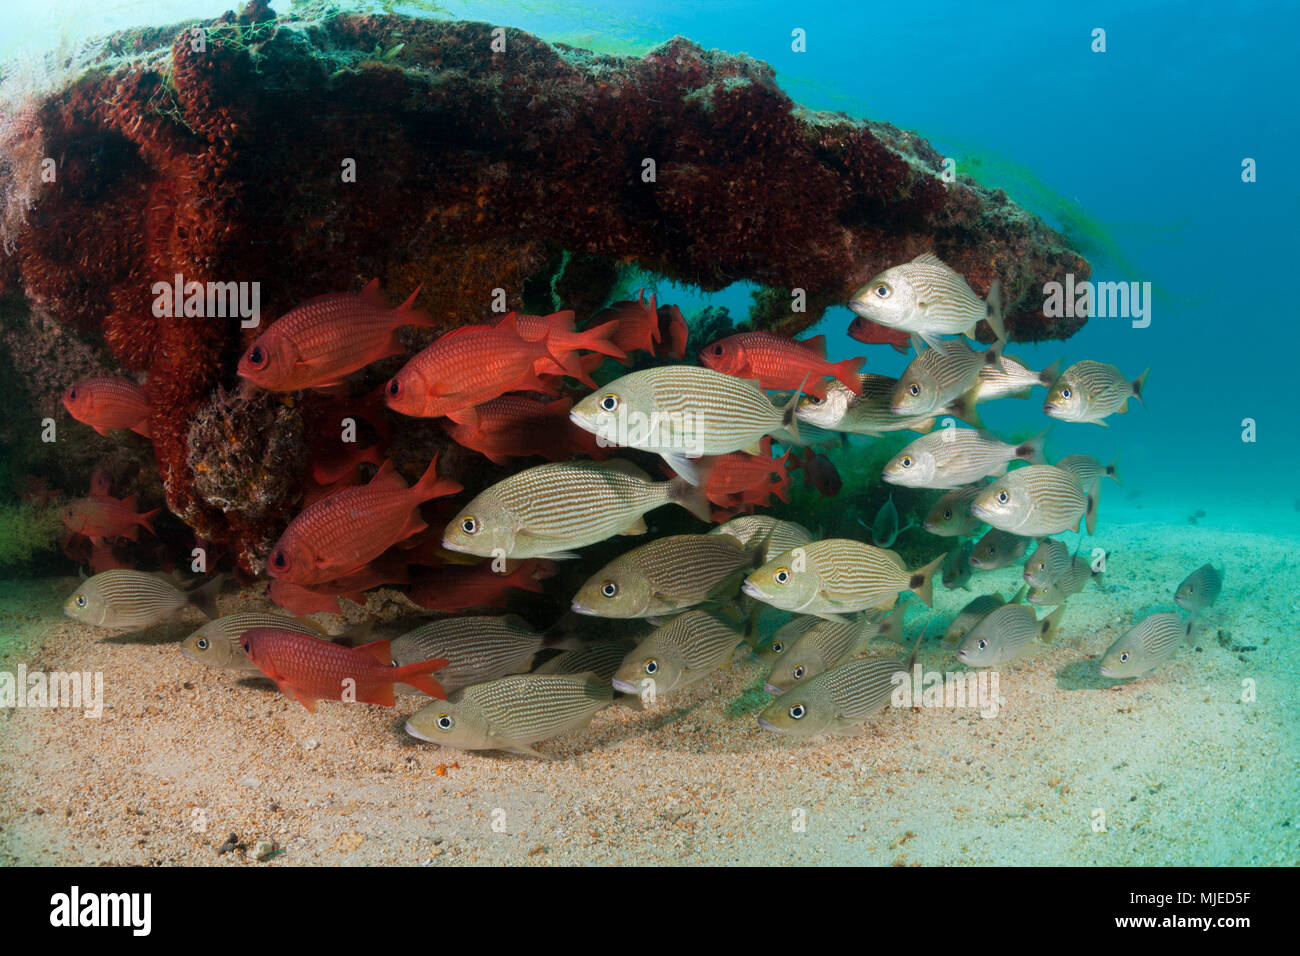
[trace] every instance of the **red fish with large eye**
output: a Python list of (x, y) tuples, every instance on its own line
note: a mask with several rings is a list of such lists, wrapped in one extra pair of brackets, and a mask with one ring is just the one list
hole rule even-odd
[(508, 315), (495, 326), (479, 325), (462, 327), (443, 335), (409, 361), (386, 385), (385, 400), (389, 408), (408, 416), (428, 418), (445, 416), (459, 422), (474, 425), (479, 421), (475, 406), (512, 391), (525, 390), (547, 391), (548, 385), (539, 378), (540, 373), (564, 375), (568, 371), (556, 363), (549, 346), (549, 329), (537, 340), (529, 340), (519, 335), (515, 315)]
[(416, 485), (409, 487), (387, 460), (368, 485), (338, 491), (310, 505), (291, 522), (272, 549), (267, 566), (269, 575), (300, 585), (320, 584), (360, 570), (393, 545), (427, 528), (418, 510), (422, 502), (461, 491), (461, 484), (436, 476), (436, 456)]
[(410, 325), (430, 327), (438, 323), (412, 305), (419, 289), (399, 307), (391, 309), (381, 293), (376, 278), (359, 293), (328, 294), (308, 300), (274, 321), (249, 347), (238, 364), (238, 374), (262, 388), (279, 392), (337, 386), (350, 374), (378, 360), (404, 352), (397, 329)]
[(143, 527), (155, 534), (151, 519), (160, 513), (161, 508), (143, 513), (136, 513), (137, 502), (134, 495), (124, 499), (118, 499), (108, 496), (94, 495), (71, 502), (64, 510), (63, 522), (68, 531), (86, 536), (96, 544), (101, 544), (107, 539), (122, 537), (132, 540), (138, 540), (138, 527)]
[(861, 317), (856, 317), (849, 326), (848, 333), (851, 338), (869, 344), (888, 344), (901, 353), (906, 353), (910, 350), (911, 338), (908, 332), (884, 326)]
[(824, 377), (837, 378), (856, 394), (861, 394), (861, 383), (857, 372), (865, 360), (860, 357), (832, 363), (825, 359), (825, 337), (819, 336), (801, 341), (766, 332), (744, 332), (721, 339), (700, 352), (700, 363), (714, 370), (739, 377), (757, 379), (763, 389), (774, 390), (801, 389), (804, 393), (820, 398), (825, 396)]
[(513, 588), (541, 594), (543, 589), (539, 582), (558, 573), (554, 563), (544, 559), (531, 558), (518, 562), (507, 562), (507, 571), (498, 574), (488, 562), (472, 566), (457, 565), (433, 569), (419, 575), (408, 594), (411, 600), (422, 607), (448, 613), (477, 608), (497, 608), (506, 606), (507, 592)]
[(445, 699), (443, 688), (431, 674), (449, 663), (447, 658), (432, 659), (402, 667), (394, 667), (388, 641), (378, 641), (355, 648), (344, 647), (329, 641), (280, 628), (260, 627), (246, 630), (240, 638), (240, 645), (251, 661), (287, 695), (297, 700), (311, 713), (320, 699), (393, 706), (395, 702), (393, 683), (405, 683), (435, 698)]
[[(618, 329), (618, 321), (609, 321), (584, 331), (576, 331), (574, 311), (567, 310), (545, 316), (511, 313), (502, 320), (513, 318), (516, 333), (526, 341), (535, 342), (546, 341), (550, 359), (562, 366), (567, 374), (592, 388), (597, 387), (584, 363), (576, 353), (581, 350), (624, 360), (625, 354), (610, 338)], [(549, 371), (550, 362), (544, 360), (542, 368), (534, 369), (540, 373)]]
[(445, 426), (448, 435), (461, 446), (480, 452), (496, 464), (505, 464), (514, 458), (538, 456), (554, 461), (575, 454), (585, 454), (598, 460), (609, 457), (613, 449), (600, 447), (595, 435), (573, 424), (569, 417), (573, 399), (559, 399), (546, 403), (521, 395), (506, 395), (477, 406), (478, 425), (454, 423)]
[(63, 395), (63, 404), (73, 418), (91, 426), (101, 435), (108, 435), (112, 430), (127, 429), (150, 438), (148, 422), (150, 407), (145, 389), (125, 379), (102, 376), (86, 379), (70, 387)]

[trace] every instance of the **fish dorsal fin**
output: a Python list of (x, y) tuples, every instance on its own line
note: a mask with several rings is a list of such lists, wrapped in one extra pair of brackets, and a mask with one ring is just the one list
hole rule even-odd
[(385, 309), (389, 308), (389, 304), (385, 299), (380, 289), (379, 279), (375, 277), (359, 293), (360, 298), (370, 305)]
[(553, 328), (570, 332), (574, 331), (576, 322), (576, 316), (574, 310), (564, 310), (559, 312), (553, 313), (545, 317), (545, 321)]
[(912, 264), (917, 264), (928, 265), (947, 269), (947, 265), (932, 252), (927, 251), (920, 254), (912, 260)]
[(803, 348), (813, 352), (819, 357), (824, 359), (826, 356), (826, 342), (825, 335), (819, 335), (797, 342)]
[(390, 647), (390, 641), (386, 640), (380, 640), (357, 647), (355, 650), (365, 653), (373, 658), (385, 667), (392, 666), (393, 662)]
[(408, 487), (404, 478), (395, 470), (391, 459), (386, 459), (368, 484), (373, 487), (391, 487), (404, 489)]
[(623, 530), (618, 533), (621, 535), (638, 535), (645, 534), (648, 529), (643, 516), (637, 518), (633, 523)]

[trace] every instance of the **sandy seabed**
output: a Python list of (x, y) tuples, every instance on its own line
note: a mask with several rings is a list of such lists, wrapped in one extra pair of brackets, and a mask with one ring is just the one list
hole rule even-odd
[[(183, 658), (176, 643), (200, 622), (188, 615), (135, 634), (107, 632), (76, 624), (60, 614), (75, 579), (0, 582), (0, 671), (103, 671), (106, 706), (98, 721), (71, 709), (6, 708), (0, 716), (0, 864), (169, 865), (706, 863), (711, 864), (1300, 864), (1300, 706), (1294, 686), (1300, 652), (1300, 516), (1287, 514), (1267, 536), (1114, 503), (1095, 542), (1112, 552), (1104, 585), (1071, 597), (1061, 638), (1000, 671), (1001, 709), (989, 720), (970, 709), (887, 710), (858, 738), (783, 739), (757, 727), (763, 668), (748, 658), (642, 714), (618, 706), (599, 713), (588, 730), (539, 745), (553, 760), (447, 750), (411, 739), (401, 727), (424, 698), (400, 697), (396, 709), (323, 703), (314, 716), (264, 681), (213, 670)], [(1228, 566), (1224, 594), (1198, 622), (1196, 644), (1146, 680), (1113, 683), (1097, 675), (1096, 658), (1142, 612), (1175, 609), (1170, 596), (1183, 575), (1208, 559)], [(974, 575), (969, 592), (936, 590), (934, 634), (971, 596), (1018, 586), (1020, 566)], [(383, 592), (348, 616), (409, 614), (403, 597)], [(920, 654), (926, 670), (961, 669), (932, 638)], [(256, 588), (222, 596), (222, 613), (265, 605)], [(254, 845), (274, 840), (276, 853), (255, 863)], [(926, 619), (914, 609), (906, 627), (912, 640)]]

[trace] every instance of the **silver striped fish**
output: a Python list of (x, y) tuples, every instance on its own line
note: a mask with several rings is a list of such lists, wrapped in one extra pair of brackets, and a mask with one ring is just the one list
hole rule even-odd
[(625, 658), (637, 646), (635, 641), (624, 639), (602, 639), (588, 642), (579, 648), (564, 651), (546, 661), (535, 669), (534, 674), (575, 674), (587, 672), (594, 673), (607, 683), (612, 682), (613, 677)]
[(754, 558), (737, 538), (727, 535), (705, 534), (666, 536), (633, 549), (606, 565), (589, 578), (573, 597), (572, 608), (575, 612), (601, 617), (636, 618), (669, 615), (713, 599), (730, 599), (739, 590), (744, 568), (752, 567)]
[(769, 434), (784, 442), (799, 442), (795, 411), (798, 395), (793, 396), (784, 408), (777, 408), (754, 380), (743, 379), (703, 367), (678, 364), (647, 369), (622, 376), (579, 401), (570, 411), (571, 420), (607, 446), (632, 447), (661, 455), (676, 472), (694, 485), (704, 481), (697, 459), (739, 451), (759, 455), (761, 439)]
[(1085, 523), (1090, 534), (1095, 531), (1097, 516), (1095, 495), (1086, 493), (1073, 473), (1050, 465), (1033, 465), (1014, 471), (999, 479), (977, 497), (972, 506), (972, 514), (998, 529), (1025, 536), (1049, 536), (1068, 530), (1079, 530)]
[(897, 640), (901, 635), (901, 620), (906, 604), (900, 604), (889, 616), (879, 621), (873, 621), (865, 616), (846, 622), (820, 621), (797, 638), (790, 650), (774, 663), (765, 683), (765, 689), (769, 694), (778, 695), (800, 683), (828, 670), (847, 659), (868, 650), (871, 641), (878, 636), (888, 640)]
[(869, 657), (846, 661), (782, 694), (766, 707), (758, 717), (759, 725), (766, 730), (804, 737), (825, 733), (844, 735), (856, 733), (864, 723), (880, 712), (889, 703), (895, 687), (909, 679), (910, 663), (887, 657)]
[[(974, 626), (988, 614), (1007, 603), (1000, 594), (994, 593), (976, 597), (965, 605), (954, 617), (945, 631), (941, 643), (946, 647), (953, 649), (960, 647), (966, 636)], [(1012, 601), (1019, 601), (1019, 595)]]
[(995, 609), (981, 618), (967, 634), (957, 651), (957, 659), (973, 668), (989, 667), (1008, 662), (1022, 655), (1034, 638), (1051, 642), (1067, 609), (1062, 605), (1040, 621), (1033, 609), (1023, 604), (1009, 603)]
[(1137, 380), (1129, 381), (1114, 365), (1084, 359), (1067, 368), (1051, 386), (1043, 408), (1047, 415), (1062, 420), (1076, 422), (1091, 422), (1105, 426), (1104, 418), (1111, 414), (1127, 412), (1127, 401), (1134, 397), (1144, 404), (1142, 395), (1149, 372), (1149, 367)]
[(764, 515), (743, 515), (732, 519), (710, 530), (709, 534), (731, 535), (741, 541), (747, 549), (755, 553), (759, 561), (766, 561), (768, 555), (774, 555), (810, 542), (813, 538), (811, 532), (800, 524)]
[(1176, 590), (1174, 597), (1175, 602), (1194, 616), (1202, 609), (1212, 605), (1221, 591), (1223, 579), (1223, 571), (1215, 568), (1207, 562), (1187, 576)]
[(653, 700), (660, 695), (685, 688), (701, 680), (730, 661), (735, 650), (744, 640), (743, 635), (712, 615), (700, 610), (690, 610), (658, 628), (629, 652), (612, 680), (613, 686), (618, 690)]
[(1108, 648), (1099, 663), (1099, 669), (1102, 676), (1113, 679), (1143, 676), (1171, 659), (1183, 642), (1191, 640), (1192, 619), (1184, 622), (1180, 615), (1172, 613), (1161, 613), (1146, 617), (1125, 633)]
[(1031, 586), (1025, 599), (1028, 603), (1037, 606), (1050, 606), (1062, 604), (1068, 597), (1083, 590), (1089, 581), (1095, 580), (1100, 585), (1102, 581), (1102, 573), (1092, 571), (1090, 563), (1087, 559), (1075, 555), (1067, 571), (1047, 586)]
[(970, 567), (986, 571), (996, 570), (1010, 565), (1020, 560), (1028, 548), (1030, 538), (1008, 533), (992, 527), (973, 547), (969, 559)]
[(537, 653), (545, 647), (573, 648), (577, 643), (569, 640), (549, 643), (516, 614), (499, 616), (457, 616), (431, 621), (401, 635), (390, 642), (390, 652), (394, 665), (399, 667), (437, 658), (446, 658), (449, 663), (438, 671), (438, 680), (446, 692), (529, 670)]
[(770, 668), (794, 645), (799, 636), (824, 620), (814, 615), (796, 614), (793, 618), (755, 646), (754, 655), (759, 661)]
[(574, 558), (571, 549), (583, 547), (618, 534), (642, 534), (647, 529), (642, 515), (664, 504), (676, 503), (706, 522), (711, 520), (708, 502), (701, 489), (694, 488), (681, 478), (658, 483), (630, 462), (615, 460), (601, 463), (582, 461), (552, 463), (525, 469), (483, 490), (447, 525), (442, 545), (449, 550), (484, 556)]
[(130, 569), (113, 569), (93, 576), (82, 582), (64, 604), (64, 611), (71, 618), (90, 625), (111, 628), (146, 627), (167, 618), (185, 606), (194, 606), (209, 618), (216, 618), (215, 597), (224, 579), (224, 575), (218, 575), (202, 585), (189, 591), (182, 591), (163, 576)]
[(1038, 538), (1037, 546), (1026, 562), (1023, 575), (1025, 582), (1030, 585), (1041, 588), (1048, 587), (1071, 569), (1073, 557), (1065, 543), (1050, 537)]
[(857, 315), (885, 326), (917, 334), (932, 345), (943, 334), (962, 334), (974, 339), (977, 322), (986, 319), (997, 340), (1006, 342), (1006, 334), (1003, 322), (999, 280), (993, 280), (987, 301), (980, 299), (961, 276), (931, 252), (920, 254), (910, 262), (890, 267), (857, 290), (850, 299), (849, 308)]
[(1034, 386), (1050, 387), (1060, 376), (1062, 360), (1058, 360), (1040, 372), (1034, 372), (1021, 358), (1003, 355), (1001, 359), (1001, 365), (987, 364), (979, 371), (973, 394), (974, 402), (985, 402), (1007, 397), (1028, 398)]
[(981, 481), (952, 490), (943, 495), (928, 513), (923, 525), (926, 531), (939, 536), (950, 537), (958, 537), (972, 534), (982, 527), (984, 523), (970, 514), (971, 504), (987, 485), (987, 482)]
[(814, 542), (777, 556), (746, 578), (742, 590), (753, 598), (784, 610), (817, 615), (830, 620), (842, 620), (844, 615), (872, 608), (892, 609), (900, 591), (911, 590), (928, 605), (932, 605), (932, 578), (939, 570), (947, 555), (941, 555), (917, 571), (909, 571), (897, 553), (850, 539), (835, 538)]
[(978, 425), (975, 415), (976, 385), (982, 369), (995, 368), (1000, 364), (1000, 344), (996, 343), (988, 349), (980, 352), (972, 350), (964, 338), (936, 342), (932, 348), (921, 348), (921, 340), (913, 339), (918, 351), (900, 377), (891, 396), (891, 412), (896, 415), (935, 415), (950, 406), (959, 411), (959, 417)]
[(608, 682), (593, 673), (575, 674), (521, 674), (473, 685), (451, 694), (446, 701), (435, 701), (415, 713), (406, 724), (406, 733), (421, 740), (463, 750), (500, 750), (537, 757), (544, 756), (531, 745), (586, 726), (595, 714), (613, 701), (613, 692)]
[(287, 615), (264, 612), (238, 612), (212, 620), (186, 637), (180, 644), (182, 653), (191, 660), (224, 669), (261, 673), (260, 669), (248, 658), (240, 643), (240, 639), (245, 631), (252, 628), (277, 628), (328, 640), (328, 635), (313, 623)]
[(1091, 493), (1097, 491), (1102, 477), (1110, 477), (1117, 485), (1122, 484), (1118, 473), (1117, 458), (1108, 465), (1104, 465), (1095, 457), (1083, 454), (1074, 454), (1061, 459), (1055, 463), (1056, 467), (1069, 471), (1075, 474), (1084, 490)]
[(902, 486), (938, 489), (953, 489), (978, 481), (982, 478), (1006, 473), (1008, 463), (1017, 459), (1033, 463), (1043, 462), (1042, 449), (1046, 431), (1017, 446), (1005, 443), (980, 430), (950, 427), (939, 429), (911, 442), (885, 465), (882, 476), (885, 481)]
[[(806, 395), (801, 397), (796, 413), (799, 420), (808, 424), (842, 433), (876, 436), (900, 430), (927, 432), (934, 426), (935, 415), (896, 415), (891, 411), (894, 390), (899, 382), (896, 378), (868, 373), (859, 375), (860, 394), (856, 394), (837, 380), (828, 383), (824, 399)], [(953, 413), (953, 409), (945, 409), (945, 413)]]

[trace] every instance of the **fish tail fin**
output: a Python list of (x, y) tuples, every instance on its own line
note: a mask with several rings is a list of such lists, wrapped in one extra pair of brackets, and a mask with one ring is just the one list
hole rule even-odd
[(865, 357), (857, 357), (833, 363), (834, 375), (840, 381), (856, 395), (861, 395), (862, 391), (859, 371), (865, 363)]
[(986, 301), (987, 307), (987, 321), (998, 342), (1005, 344), (1007, 340), (1007, 335), (1004, 320), (1000, 278), (994, 278)]
[(425, 311), (414, 306), (414, 302), (422, 290), (424, 283), (420, 283), (404, 302), (395, 310), (404, 325), (413, 325), (431, 327), (438, 323)]
[(1095, 534), (1098, 517), (1098, 497), (1095, 492), (1087, 495), (1085, 511), (1083, 519), (1089, 535)]
[(558, 363), (564, 374), (575, 379), (590, 388), (596, 388), (596, 384), (584, 366), (581, 355), (575, 350), (570, 352)]
[(430, 696), (439, 699), (446, 699), (446, 693), (440, 683), (431, 676), (435, 671), (447, 666), (450, 662), (445, 658), (437, 658), (411, 664), (395, 669), (392, 676), (394, 682), (405, 683)]
[(907, 587), (910, 590), (928, 606), (933, 606), (933, 576), (940, 571), (947, 555), (941, 554), (929, 563), (912, 574)]
[(683, 507), (700, 520), (706, 523), (712, 523), (712, 514), (704, 483), (697, 485), (693, 484), (683, 476), (680, 475), (670, 480), (668, 490), (669, 500)]
[(1136, 380), (1131, 383), (1133, 394), (1145, 408), (1145, 402), (1143, 395), (1147, 378), (1151, 369), (1148, 367)]
[(619, 323), (616, 318), (577, 334), (581, 341), (580, 347), (620, 360), (626, 358), (626, 352), (613, 342), (610, 338), (618, 331)]
[(911, 652), (905, 666), (907, 671), (912, 671), (919, 657), (919, 651), (922, 643), (928, 631), (929, 621), (926, 624), (922, 629), (920, 634), (914, 644)]
[(1066, 604), (1062, 603), (1041, 622), (1040, 638), (1045, 642), (1051, 643), (1055, 638), (1058, 632), (1066, 610)]
[(144, 527), (152, 534), (156, 536), (156, 531), (153, 524), (153, 519), (162, 512), (162, 508), (160, 507), (151, 510), (138, 516), (139, 524)]
[(979, 383), (950, 403), (947, 410), (954, 416), (978, 429), (983, 429), (984, 425), (978, 411), (976, 400), (979, 389)]
[(1185, 630), (1185, 642), (1189, 645), (1195, 645), (1195, 639), (1193, 636), (1193, 631), (1195, 620), (1195, 615), (1193, 612), (1189, 617)]
[(1122, 485), (1122, 481), (1120, 477), (1119, 464), (1120, 455), (1117, 451), (1110, 464), (1105, 467), (1104, 474), (1112, 479), (1117, 485)]
[(1016, 457), (1024, 460), (1030, 464), (1045, 464), (1046, 460), (1043, 452), (1046, 439), (1051, 429), (1050, 426), (1016, 448)]
[(188, 602), (199, 610), (212, 621), (220, 617), (216, 605), (216, 597), (225, 582), (227, 574), (221, 573), (216, 575), (207, 582), (188, 592), (186, 596)]
[[(147, 415), (129, 429), (146, 438), (152, 439), (152, 435)], [(107, 432), (102, 432), (102, 434), (107, 434)]]
[(887, 640), (900, 640), (903, 636), (903, 625), (907, 607), (907, 602), (899, 601), (895, 606), (883, 619), (879, 621), (878, 636)]
[(413, 488), (417, 501), (422, 502), (435, 498), (450, 495), (460, 491), (463, 486), (453, 480), (440, 478), (437, 473), (437, 464), (439, 455), (435, 453), (425, 472)]
[(799, 433), (798, 420), (796, 414), (800, 399), (804, 393), (804, 389), (807, 384), (808, 376), (806, 373), (800, 386), (782, 409), (782, 424), (781, 429), (792, 439), (794, 444), (804, 445)]
[(1064, 357), (1058, 359), (1038, 373), (1038, 383), (1050, 389), (1059, 377), (1063, 369)]
[(983, 362), (986, 367), (991, 367), (1004, 372), (1004, 367), (1002, 359), (1003, 351), (1006, 343), (1000, 338), (983, 351)]

